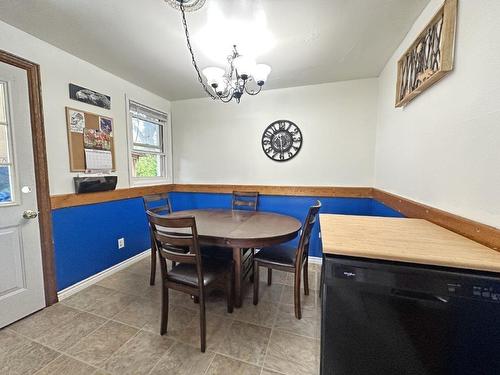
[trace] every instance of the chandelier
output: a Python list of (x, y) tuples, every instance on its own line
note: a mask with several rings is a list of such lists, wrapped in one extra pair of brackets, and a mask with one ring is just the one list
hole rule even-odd
[(197, 74), (199, 82), (204, 90), (212, 99), (221, 101), (227, 103), (234, 99), (238, 104), (245, 93), (249, 95), (257, 95), (262, 89), (271, 71), (271, 67), (265, 64), (257, 64), (252, 58), (239, 54), (236, 45), (233, 45), (233, 49), (232, 54), (227, 57), (228, 64), (225, 69), (217, 67), (207, 67), (200, 73), (191, 44), (185, 12), (199, 10), (204, 4), (206, 0), (165, 0), (167, 4), (181, 11), (187, 46), (192, 59), (192, 64)]

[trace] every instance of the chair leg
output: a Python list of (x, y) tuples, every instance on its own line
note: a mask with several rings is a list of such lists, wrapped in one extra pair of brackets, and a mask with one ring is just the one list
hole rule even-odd
[(294, 294), (295, 315), (297, 319), (301, 319), (301, 299), (300, 301), (301, 296), (300, 289), (301, 283), (300, 276), (300, 272), (296, 272), (298, 273), (295, 273)]
[(166, 333), (167, 329), (168, 321), (169, 299), (169, 295), (168, 288), (163, 285), (162, 288), (161, 310), (161, 317), (160, 334), (163, 335)]
[(152, 246), (151, 249), (151, 265), (150, 280), (150, 284), (151, 286), (155, 285), (156, 266), (156, 251), (154, 246)]
[(256, 305), (258, 304), (259, 286), (260, 282), (259, 281), (259, 265), (255, 260), (253, 265), (254, 269), (254, 273), (255, 281), (253, 284), (253, 304)]
[(229, 274), (227, 275), (226, 276), (226, 281), (227, 285), (226, 287), (227, 309), (228, 313), (233, 313), (234, 302), (233, 301), (233, 294), (234, 274), (234, 266), (231, 266), (231, 270)]
[(252, 264), (252, 268), (251, 273), (249, 279), (252, 284), (254, 281), (255, 265), (253, 260), (255, 255), (255, 250), (253, 247), (251, 250)]
[(200, 332), (201, 348), (201, 352), (205, 353), (206, 347), (206, 327), (205, 306), (205, 301), (204, 294), (200, 292), (200, 304), (199, 302), (200, 308)]
[(273, 269), (269, 268), (268, 267), (267, 284), (270, 286), (272, 283), (272, 270)]
[(303, 267), (304, 267), (303, 269), (304, 287), (304, 293), (305, 295), (309, 295), (309, 289), (308, 270), (308, 260), (306, 260)]

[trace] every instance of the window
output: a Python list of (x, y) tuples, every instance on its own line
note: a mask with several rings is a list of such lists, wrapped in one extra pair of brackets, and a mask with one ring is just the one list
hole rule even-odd
[(167, 114), (152, 109), (135, 102), (129, 100), (130, 131), (131, 161), (131, 176), (132, 182), (136, 184), (157, 182), (166, 178), (166, 152)]
[(14, 166), (12, 162), (12, 153), (10, 141), (10, 131), (9, 126), (7, 84), (0, 81), (0, 205), (12, 203), (14, 201), (13, 192), (13, 180)]

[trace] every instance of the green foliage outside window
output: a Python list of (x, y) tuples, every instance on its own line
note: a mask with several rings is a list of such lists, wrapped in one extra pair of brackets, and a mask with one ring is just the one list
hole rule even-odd
[(158, 163), (158, 157), (155, 155), (143, 155), (138, 158), (135, 164), (136, 177), (154, 177), (158, 176), (158, 170), (159, 172)]

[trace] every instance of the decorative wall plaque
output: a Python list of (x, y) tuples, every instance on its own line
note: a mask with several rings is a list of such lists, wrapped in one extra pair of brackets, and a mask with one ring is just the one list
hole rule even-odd
[(457, 0), (445, 0), (443, 5), (408, 49), (399, 60), (397, 69), (398, 71), (396, 97), (396, 107), (400, 107), (405, 105), (426, 89), (442, 78), (453, 69), (455, 36), (457, 9)]
[(69, 85), (69, 94), (71, 99), (75, 100), (103, 108), (107, 109), (111, 109), (111, 100), (110, 96), (103, 94), (97, 92), (71, 83)]

